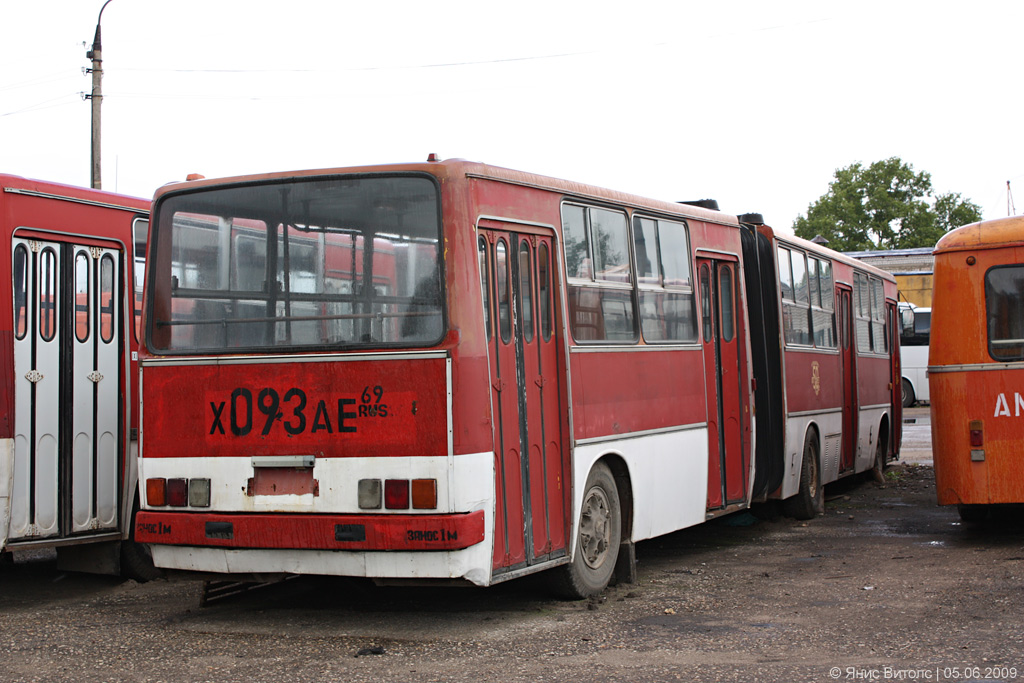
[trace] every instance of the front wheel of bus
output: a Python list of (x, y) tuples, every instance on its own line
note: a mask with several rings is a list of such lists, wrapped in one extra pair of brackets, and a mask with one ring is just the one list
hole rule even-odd
[(599, 593), (607, 587), (615, 568), (621, 540), (621, 513), (616, 482), (610, 470), (604, 463), (597, 463), (589, 474), (583, 495), (576, 546), (572, 561), (568, 565), (558, 568), (554, 577), (553, 588), (559, 596), (571, 599), (582, 599)]
[(814, 433), (807, 435), (804, 448), (799, 489), (796, 495), (784, 501), (784, 508), (787, 515), (800, 520), (810, 519), (824, 512), (823, 488), (821, 484), (818, 457), (818, 446)]

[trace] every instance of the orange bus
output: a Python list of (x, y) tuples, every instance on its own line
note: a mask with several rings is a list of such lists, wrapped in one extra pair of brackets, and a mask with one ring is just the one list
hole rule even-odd
[[(1024, 443), (1024, 217), (1012, 217), (967, 225), (944, 235), (935, 248), (934, 291), (929, 369), (933, 453), (939, 505), (957, 505), (962, 520), (979, 522), (988, 516), (992, 505), (1024, 502), (1024, 472), (1021, 468), (1021, 448)], [(964, 315), (968, 311), (979, 311), (977, 315)]]

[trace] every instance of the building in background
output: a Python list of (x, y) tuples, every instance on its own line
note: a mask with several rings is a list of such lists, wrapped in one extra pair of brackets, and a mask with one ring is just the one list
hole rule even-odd
[(892, 274), (897, 281), (901, 301), (913, 304), (919, 307), (930, 308), (932, 304), (933, 249), (929, 247), (878, 251), (847, 252), (846, 255), (869, 264)]

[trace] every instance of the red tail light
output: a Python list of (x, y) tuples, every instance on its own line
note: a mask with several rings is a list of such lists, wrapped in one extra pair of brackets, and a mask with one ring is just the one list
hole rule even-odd
[(181, 507), (187, 506), (188, 502), (188, 487), (187, 480), (183, 478), (167, 479), (167, 501), (170, 506)]
[(969, 423), (970, 437), (970, 444), (972, 448), (982, 448), (984, 444), (983, 427), (982, 421), (978, 420), (974, 420)]
[(385, 480), (384, 495), (385, 508), (390, 509), (408, 509), (410, 498), (410, 484), (409, 480)]

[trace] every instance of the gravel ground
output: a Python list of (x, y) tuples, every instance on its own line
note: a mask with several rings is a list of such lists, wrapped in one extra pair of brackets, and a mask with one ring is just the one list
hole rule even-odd
[(1024, 677), (1024, 547), (1024, 517), (1010, 513), (982, 528), (959, 523), (955, 510), (935, 506), (932, 468), (918, 464), (891, 467), (883, 484), (857, 477), (827, 488), (827, 514), (805, 523), (760, 512), (759, 518), (746, 512), (638, 545), (639, 582), (610, 588), (600, 599), (576, 602), (550, 600), (537, 577), (488, 588), (376, 588), (361, 581), (302, 577), (199, 608), (200, 584), (180, 578), (144, 583), (58, 572), (51, 557), (23, 558), (0, 567), (0, 681), (270, 681), (815, 681), (850, 680), (1009, 681)]

